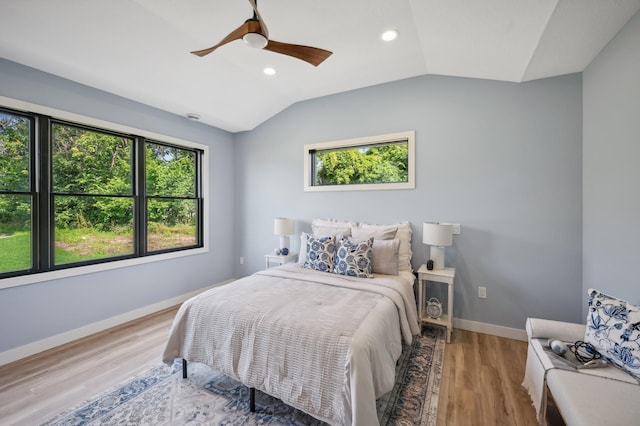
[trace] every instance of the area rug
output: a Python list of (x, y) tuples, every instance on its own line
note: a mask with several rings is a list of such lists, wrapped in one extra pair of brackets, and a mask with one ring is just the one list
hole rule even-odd
[[(189, 379), (182, 379), (182, 362), (176, 362), (172, 367), (161, 364), (117, 387), (60, 414), (48, 421), (45, 425), (196, 425), (284, 425), (289, 426), (324, 425), (324, 423), (261, 392), (256, 390), (256, 413), (250, 413), (248, 389), (243, 385), (201, 364), (189, 363)], [(444, 354), (445, 336), (441, 328), (424, 326), (421, 334), (410, 346), (406, 346), (396, 368), (396, 383), (392, 391), (377, 400), (378, 417), (381, 425), (413, 425), (432, 426), (436, 424), (438, 400)]]

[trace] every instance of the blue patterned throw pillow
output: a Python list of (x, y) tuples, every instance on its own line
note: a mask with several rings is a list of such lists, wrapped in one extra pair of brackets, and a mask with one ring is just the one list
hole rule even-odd
[(640, 306), (633, 305), (594, 289), (589, 289), (588, 311), (585, 342), (592, 344), (600, 354), (611, 363), (625, 370), (640, 380)]
[(333, 236), (323, 237), (314, 237), (310, 235), (307, 235), (306, 252), (306, 259), (303, 265), (306, 268), (325, 272), (329, 272), (333, 271), (335, 252), (335, 241)]
[(334, 269), (334, 273), (344, 275), (365, 278), (370, 278), (372, 275), (372, 252), (373, 238), (359, 242), (354, 242), (343, 236), (337, 244), (337, 248)]

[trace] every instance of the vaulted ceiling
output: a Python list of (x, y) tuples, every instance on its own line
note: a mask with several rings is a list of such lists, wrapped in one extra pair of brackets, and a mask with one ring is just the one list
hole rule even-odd
[[(317, 67), (287, 56), (252, 48), (237, 39), (202, 58), (189, 53), (215, 44), (253, 15), (248, 0), (1, 0), (0, 5), (0, 55), (4, 58), (179, 115), (198, 113), (202, 122), (233, 132), (250, 130), (291, 105), (303, 100), (425, 74), (432, 74), (520, 82), (583, 71), (590, 62), (640, 8), (639, 0), (258, 0), (258, 7), (272, 40), (318, 47), (334, 52), (329, 58)], [(391, 42), (381, 41), (380, 34), (387, 29), (398, 30), (398, 38)], [(277, 73), (270, 77), (262, 72), (265, 67), (272, 67)]]

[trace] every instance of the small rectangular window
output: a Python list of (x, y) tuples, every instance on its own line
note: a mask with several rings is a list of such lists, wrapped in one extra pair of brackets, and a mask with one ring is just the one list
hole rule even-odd
[(415, 187), (414, 172), (414, 132), (399, 133), (347, 140), (305, 145), (305, 191), (367, 190), (380, 189), (406, 189)]

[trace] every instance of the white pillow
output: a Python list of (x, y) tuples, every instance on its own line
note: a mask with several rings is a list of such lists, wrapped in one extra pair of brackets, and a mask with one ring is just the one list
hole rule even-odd
[(372, 272), (374, 273), (390, 275), (398, 275), (398, 257), (400, 241), (398, 239), (388, 240), (378, 240), (374, 239), (372, 247)]
[(391, 240), (395, 238), (397, 233), (398, 227), (385, 227), (370, 229), (361, 228), (355, 227), (351, 227), (351, 235), (354, 239), (361, 240), (366, 240), (370, 238), (374, 238), (374, 240)]
[(316, 226), (313, 232), (313, 236), (317, 237), (328, 236), (337, 236), (335, 235), (351, 236), (351, 227), (343, 226)]
[(371, 231), (375, 230), (383, 232), (391, 230), (393, 227), (397, 228), (396, 238), (400, 240), (398, 259), (398, 271), (412, 271), (411, 260), (412, 255), (411, 242), (411, 238), (412, 232), (411, 227), (408, 221), (387, 225), (377, 225), (362, 223), (359, 228)]
[(306, 251), (307, 238), (308, 234), (305, 232), (301, 232), (300, 239), (300, 246), (298, 258), (298, 263), (303, 266), (307, 258), (307, 249)]
[[(324, 219), (314, 218), (311, 223), (312, 231), (313, 235), (318, 236), (331, 235), (341, 234), (344, 235), (351, 235), (351, 227), (357, 226), (356, 222), (345, 221), (341, 220), (329, 219)], [(325, 233), (324, 235), (320, 234)]]

